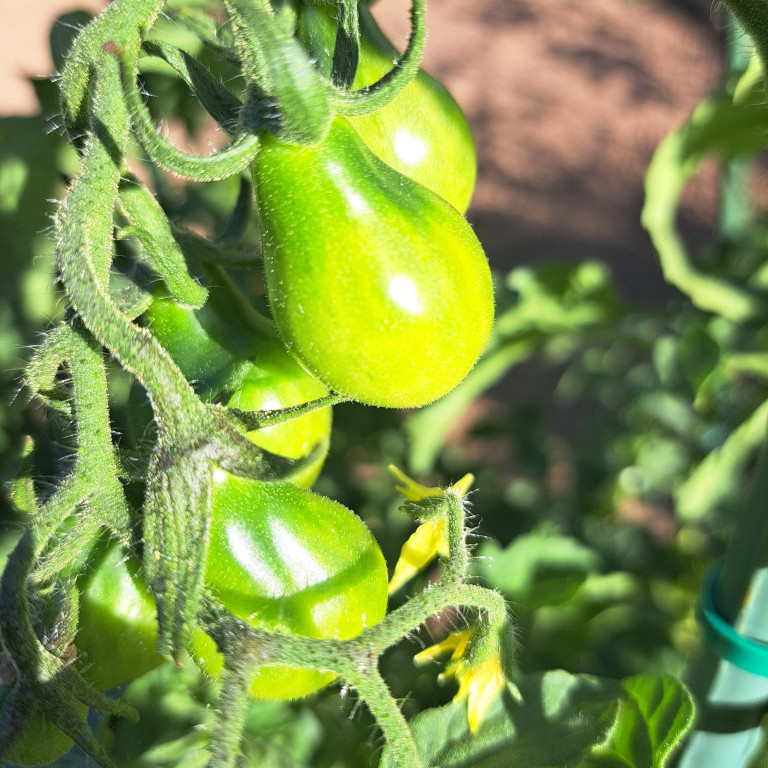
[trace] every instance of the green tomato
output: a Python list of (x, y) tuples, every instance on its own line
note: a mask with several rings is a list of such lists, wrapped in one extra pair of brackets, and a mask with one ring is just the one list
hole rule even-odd
[[(68, 752), (74, 743), (71, 737), (64, 733), (40, 712), (36, 711), (32, 714), (25, 731), (2, 758), (11, 763), (22, 766), (31, 766), (44, 765), (52, 762)], [(10, 686), (0, 686), (0, 709), (11, 688)], [(81, 711), (85, 713), (86, 707), (82, 704)]]
[(232, 348), (228, 348), (214, 338), (209, 329), (204, 326), (196, 312), (177, 303), (169, 297), (158, 295), (144, 314), (144, 321), (155, 337), (170, 355), (203, 400), (210, 401), (222, 390), (236, 373), (240, 359)]
[(294, 147), (266, 134), (252, 172), (257, 190), (267, 291), (274, 320), (288, 348), (308, 370), (339, 394), (368, 404), (392, 407), (415, 407), (430, 403), (453, 389), (471, 369), (488, 342), (493, 320), (493, 295), (490, 271), (481, 247), (469, 224), (454, 208), (432, 192), (399, 173), (375, 156), (346, 121), (337, 117), (324, 141), (314, 147)]
[[(282, 345), (273, 345), (271, 349), (264, 348), (238, 388), (229, 400), (228, 407), (248, 411), (273, 411), (302, 404), (327, 396), (328, 390), (320, 381), (310, 375), (291, 357), (286, 353)], [(304, 487), (310, 487), (319, 475), (330, 444), (331, 418), (331, 407), (325, 407), (279, 424), (251, 431), (247, 433), (252, 442), (271, 453), (293, 459), (312, 457), (299, 470), (290, 476), (291, 482)]]
[[(229, 407), (250, 411), (274, 411), (300, 405), (326, 396), (328, 391), (325, 385), (306, 371), (287, 351), (278, 338), (245, 329), (245, 322), (234, 317), (227, 322), (211, 311), (195, 312), (178, 304), (169, 298), (157, 297), (144, 315), (148, 326), (204, 400), (212, 400), (223, 392), (233, 392), (227, 399)], [(292, 482), (305, 486), (311, 485), (321, 471), (330, 442), (332, 408), (326, 407), (279, 424), (249, 432), (248, 437), (257, 445), (272, 453), (292, 459), (309, 458), (302, 468), (290, 477)], [(210, 293), (221, 289), (216, 285)]]
[[(352, 638), (385, 615), (387, 599), (387, 571), (383, 556), (370, 531), (352, 511), (336, 502), (289, 483), (266, 483), (215, 471), (210, 547), (206, 572), (206, 586), (235, 615), (262, 629), (314, 638)], [(289, 667), (267, 667), (258, 670), (250, 683), (250, 695), (266, 699), (291, 699), (305, 696), (332, 682), (334, 674)], [(193, 652), (202, 667), (211, 674), (219, 674), (223, 657), (212, 653), (213, 641), (198, 635), (193, 640)]]
[[(396, 97), (380, 110), (348, 119), (368, 147), (387, 164), (441, 196), (461, 212), (466, 211), (472, 195), (476, 174), (475, 148), (468, 123), (461, 109), (446, 88), (435, 78), (420, 69), (418, 75)], [(359, 5), (360, 34), (360, 54), (357, 72), (352, 87), (356, 90), (372, 84), (390, 71), (399, 54), (381, 30), (367, 6)], [(336, 32), (335, 7), (305, 4), (300, 12), (298, 33), (323, 74), (330, 75)]]
[[(317, 638), (350, 638), (382, 618), (386, 610), (388, 574), (382, 553), (370, 532), (354, 513), (338, 503), (288, 482), (266, 483), (231, 475), (217, 468), (214, 475), (210, 544), (206, 572), (206, 585), (228, 610), (259, 628)], [(155, 602), (138, 563), (114, 541), (99, 551), (93, 566), (78, 585), (81, 590), (79, 628), (75, 640), (79, 668), (86, 680), (99, 688), (107, 688), (136, 678), (163, 663), (157, 648), (158, 629)], [(291, 699), (305, 696), (332, 682), (334, 674), (284, 667), (260, 668), (249, 687), (252, 698)], [(224, 663), (212, 640), (198, 628), (192, 634), (191, 649), (195, 661), (210, 675), (218, 675)]]
[(99, 689), (107, 689), (137, 678), (161, 664), (163, 660), (157, 650), (158, 627), (154, 597), (142, 574), (141, 565), (135, 557), (126, 554), (119, 543), (113, 542), (101, 547), (89, 562), (89, 568), (79, 581), (80, 603), (78, 631), (75, 638), (79, 670), (85, 679)]

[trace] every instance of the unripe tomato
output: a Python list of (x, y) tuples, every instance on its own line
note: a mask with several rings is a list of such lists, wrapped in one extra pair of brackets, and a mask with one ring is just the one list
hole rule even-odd
[(285, 343), (306, 368), (336, 392), (366, 404), (394, 407), (415, 407), (430, 403), (453, 389), (467, 375), (488, 342), (493, 319), (493, 295), (490, 271), (481, 247), (468, 223), (450, 204), (380, 161), (365, 145), (346, 121), (337, 117), (324, 141), (314, 147), (294, 147), (267, 135), (253, 168), (259, 206), (265, 275), (272, 314)]
[(89, 562), (89, 569), (78, 582), (80, 593), (80, 608), (78, 630), (74, 640), (78, 651), (78, 668), (85, 679), (99, 689), (107, 689), (137, 678), (161, 664), (163, 660), (157, 650), (158, 625), (154, 597), (142, 574), (140, 561), (125, 552), (118, 542), (112, 542), (97, 551)]
[[(73, 740), (56, 726), (40, 712), (36, 711), (32, 714), (25, 731), (3, 756), (6, 761), (21, 766), (32, 766), (45, 765), (53, 762), (66, 753), (73, 745)], [(12, 687), (0, 685), (0, 709)], [(87, 708), (83, 704), (81, 710), (84, 715)]]
[[(277, 337), (250, 332), (244, 322), (237, 327), (228, 326), (208, 308), (199, 313), (181, 306), (169, 298), (157, 297), (144, 315), (148, 326), (204, 400), (212, 400), (223, 392), (232, 391), (226, 401), (230, 407), (248, 411), (274, 411), (303, 404), (328, 395), (327, 387), (309, 373), (290, 355)], [(332, 409), (327, 407), (279, 424), (249, 432), (248, 437), (257, 445), (275, 454), (292, 459), (300, 459), (311, 456), (308, 462), (290, 478), (293, 483), (310, 486), (321, 471), (330, 441)], [(233, 392), (230, 385), (233, 380), (237, 381)], [(211, 291), (223, 290), (216, 286)]]
[[(266, 483), (231, 475), (215, 469), (210, 542), (205, 578), (206, 585), (228, 610), (259, 628), (316, 638), (350, 638), (381, 619), (387, 608), (387, 571), (383, 556), (372, 534), (354, 513), (338, 503), (288, 482)], [(140, 564), (115, 541), (98, 551), (92, 571), (78, 584), (81, 590), (79, 628), (75, 640), (78, 667), (85, 679), (100, 688), (108, 688), (144, 674), (164, 661), (156, 651), (158, 630), (155, 601), (143, 577)], [(251, 684), (250, 695), (255, 698), (290, 699), (308, 695), (334, 680), (333, 674), (295, 668), (271, 667), (258, 670)], [(218, 676), (224, 661), (210, 638), (197, 628), (192, 634), (191, 649), (195, 660), (207, 673)]]
[[(216, 471), (210, 545), (205, 579), (208, 588), (231, 612), (254, 625), (271, 631), (316, 638), (352, 638), (385, 616), (387, 597), (387, 571), (382, 553), (370, 531), (356, 515), (341, 504), (290, 483), (265, 483)], [(252, 697), (268, 699), (292, 699), (307, 695), (332, 682), (334, 674), (283, 666), (258, 669), (249, 687)], [(193, 653), (205, 671), (217, 675), (223, 663), (209, 638), (197, 635), (192, 639)]]
[[(247, 411), (272, 411), (302, 404), (327, 396), (328, 390), (320, 381), (309, 374), (285, 351), (282, 345), (275, 344), (269, 349), (265, 346), (241, 383), (228, 402), (229, 407)], [(272, 453), (294, 459), (313, 456), (299, 471), (291, 475), (290, 481), (305, 488), (311, 486), (319, 474), (329, 447), (331, 426), (331, 407), (319, 409), (282, 423), (248, 432), (248, 437), (257, 445)]]
[[(368, 147), (387, 164), (441, 196), (461, 212), (466, 211), (472, 195), (476, 174), (476, 154), (470, 128), (462, 111), (447, 89), (437, 79), (420, 69), (418, 75), (381, 110), (347, 118)], [(390, 71), (399, 54), (377, 24), (369, 9), (362, 4), (358, 6), (360, 26), (360, 53), (357, 73), (351, 88), (356, 90), (372, 84)], [(306, 4), (300, 10), (298, 33), (324, 75), (330, 75), (336, 32), (335, 7)]]

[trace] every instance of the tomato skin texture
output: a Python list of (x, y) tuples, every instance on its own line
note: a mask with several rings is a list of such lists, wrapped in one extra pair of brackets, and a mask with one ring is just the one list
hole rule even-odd
[[(416, 78), (380, 110), (363, 115), (348, 117), (349, 121), (369, 148), (387, 164), (441, 196), (462, 213), (468, 208), (476, 177), (476, 153), (470, 129), (462, 110), (441, 82), (420, 69)], [(378, 26), (369, 9), (359, 4), (360, 38), (360, 58), (352, 89), (357, 90), (372, 84), (390, 71), (399, 54)], [(330, 75), (336, 31), (335, 8), (305, 3), (301, 10), (298, 24), (299, 34), (323, 74)]]
[(78, 666), (84, 678), (98, 689), (104, 690), (137, 678), (160, 665), (164, 660), (157, 651), (158, 625), (154, 597), (142, 574), (140, 562), (135, 557), (126, 555), (120, 543), (111, 542), (99, 552), (97, 560), (78, 585), (80, 592), (80, 609), (78, 631), (75, 637), (75, 644), (78, 650)]
[[(236, 615), (263, 629), (308, 637), (349, 639), (381, 619), (387, 609), (387, 571), (382, 553), (369, 530), (355, 514), (341, 504), (290, 483), (266, 483), (231, 475), (219, 470), (215, 474), (212, 524), (206, 584), (215, 596)], [(269, 667), (258, 670), (249, 687), (252, 697), (268, 699), (292, 699), (308, 695), (333, 681), (334, 674), (288, 667)], [(201, 642), (198, 636), (193, 641), (193, 654), (203, 656), (201, 667), (216, 675), (221, 667), (221, 655), (209, 662), (212, 641)]]
[[(144, 315), (148, 326), (204, 400), (211, 400), (230, 387), (230, 382), (236, 378), (238, 382), (227, 403), (229, 407), (250, 411), (271, 411), (300, 405), (326, 396), (328, 391), (325, 385), (306, 371), (286, 350), (278, 338), (247, 333), (241, 328), (217, 328), (204, 324), (197, 313), (165, 297), (157, 297)], [(326, 407), (276, 425), (249, 432), (248, 436), (254, 444), (275, 454), (293, 459), (311, 457), (291, 478), (292, 482), (307, 487), (315, 481), (321, 470), (329, 447), (333, 409)], [(237, 374), (250, 365), (244, 377)]]
[[(270, 411), (302, 404), (327, 396), (328, 390), (320, 381), (309, 374), (276, 343), (271, 349), (264, 348), (229, 401), (227, 406), (246, 411)], [(258, 446), (272, 453), (294, 459), (299, 459), (311, 456), (304, 466), (289, 477), (292, 483), (305, 487), (311, 486), (321, 471), (330, 443), (332, 408), (319, 409), (282, 423), (247, 432), (249, 439)]]
[(313, 147), (296, 148), (266, 135), (253, 169), (259, 205), (266, 284), (273, 317), (286, 345), (305, 367), (336, 392), (366, 404), (393, 407), (417, 407), (433, 401), (452, 390), (468, 373), (487, 344), (493, 320), (493, 295), (490, 271), (481, 247), (469, 224), (451, 205), (382, 162), (364, 144), (345, 120), (336, 118), (325, 141)]

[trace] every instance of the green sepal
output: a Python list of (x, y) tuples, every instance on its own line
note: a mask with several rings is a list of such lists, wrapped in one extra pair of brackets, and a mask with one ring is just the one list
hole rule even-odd
[(125, 232), (135, 235), (141, 244), (140, 256), (161, 277), (172, 296), (181, 303), (196, 308), (202, 307), (207, 299), (207, 289), (198, 283), (189, 275), (183, 253), (176, 242), (165, 214), (152, 193), (134, 176), (130, 175), (122, 180), (119, 187), (119, 200), (123, 211), (131, 225)]
[(231, 135), (235, 133), (242, 104), (238, 98), (192, 56), (170, 44), (160, 41), (145, 41), (142, 47), (145, 53), (161, 58), (167, 62), (187, 84), (204, 108), (226, 133)]
[[(376, 111), (387, 104), (407, 85), (417, 76), (425, 43), (424, 0), (413, 0), (411, 8), (411, 32), (406, 49), (394, 64), (392, 69), (376, 82), (360, 90), (352, 91), (335, 89), (331, 98), (331, 104), (337, 115), (345, 116), (360, 115)], [(341, 65), (340, 61), (346, 57), (347, 53), (339, 53), (339, 60), (334, 53), (333, 66), (334, 70)], [(344, 37), (345, 33), (337, 31), (337, 46), (340, 34)], [(348, 23), (344, 18), (343, 23)]]
[(269, 130), (277, 135), (284, 142), (301, 145), (315, 145), (327, 135), (333, 114), (329, 102), (330, 88), (317, 73), (300, 43), (282, 28), (266, 3), (241, 0), (228, 0), (226, 5), (233, 22), (237, 46), (240, 52), (249, 93), (242, 115), (243, 126), (248, 130), (258, 132)]
[(249, 266), (257, 263), (260, 257), (260, 250), (254, 245), (223, 246), (216, 244), (192, 231), (172, 223), (172, 229), (176, 242), (188, 258), (205, 263), (229, 266)]
[(334, 48), (331, 78), (335, 87), (342, 89), (349, 89), (352, 85), (357, 71), (360, 54), (360, 36), (357, 0), (338, 0), (338, 24)]

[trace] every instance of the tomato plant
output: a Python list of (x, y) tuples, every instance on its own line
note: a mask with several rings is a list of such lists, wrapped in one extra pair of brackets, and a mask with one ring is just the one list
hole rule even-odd
[[(213, 500), (212, 528), (206, 581), (213, 594), (235, 615), (248, 620), (254, 626), (278, 632), (314, 638), (349, 639), (383, 618), (387, 601), (387, 570), (381, 551), (365, 525), (353, 512), (334, 501), (289, 483), (262, 483), (216, 470)], [(328, 684), (335, 675), (320, 671), (281, 667), (264, 667), (257, 671), (248, 689), (253, 697), (272, 699), (288, 699), (302, 697)], [(197, 634), (193, 640), (194, 657), (208, 673), (217, 673), (223, 662), (214, 652), (212, 640)]]
[[(474, 188), (476, 165), (474, 144), (466, 118), (448, 90), (437, 79), (420, 69), (418, 74), (389, 104), (374, 112), (348, 118), (350, 123), (370, 149), (390, 166), (436, 193), (463, 213), (467, 208)], [(367, 6), (361, 4), (358, 8), (360, 23), (360, 42), (359, 63), (352, 87), (358, 89), (369, 86), (388, 72), (397, 56), (396, 50), (379, 27)], [(298, 32), (323, 74), (330, 74), (337, 26), (336, 9), (331, 6), (304, 2), (299, 11)]]
[[(16, 678), (0, 717), (0, 759), (20, 733), (18, 702), (41, 710), (103, 768), (111, 768), (104, 729), (94, 735), (82, 715), (85, 706), (102, 710), (112, 719), (136, 714), (124, 701), (97, 694), (96, 687), (113, 688), (167, 659), (183, 666), (191, 657), (219, 681), (202, 756), (210, 768), (228, 768), (243, 761), (248, 699), (303, 698), (338, 678), (368, 706), (400, 767), (424, 764), (407, 722), (379, 669), (381, 656), (435, 616), (460, 607), (472, 624), (453, 643), (453, 667), (473, 733), (506, 685), (509, 625), (505, 602), (498, 593), (467, 583), (469, 560), (465, 515), (470, 476), (448, 488), (422, 486), (398, 473), (416, 531), (404, 552), (398, 587), (437, 555), (445, 571), (435, 583), (387, 613), (388, 581), (385, 559), (373, 534), (349, 508), (286, 480), (313, 481), (328, 447), (330, 412), (316, 407), (349, 399), (395, 408), (425, 405), (452, 390), (474, 365), (489, 339), (494, 306), (490, 271), (480, 244), (463, 215), (474, 176), (474, 154), (455, 103), (417, 71), (425, 33), (423, 1), (414, 0), (409, 46), (386, 75), (380, 65), (393, 53), (353, 0), (338, 0), (343, 42), (352, 62), (362, 44), (361, 88), (351, 88), (352, 74), (326, 76), (294, 34), (292, 3), (225, 0), (226, 32), (212, 14), (177, 14), (207, 52), (200, 57), (176, 46), (152, 25), (167, 9), (164, 0), (116, 0), (75, 39), (60, 77), (62, 116), (81, 163), (55, 216), (56, 264), (69, 309), (35, 351), (23, 380), (44, 409), (61, 414), (67, 457), (53, 456), (51, 473), (39, 472), (37, 443), (24, 462), (28, 521), (0, 582), (0, 635)], [(199, 156), (183, 153), (158, 132), (136, 80), (140, 57), (163, 58), (233, 141), (222, 150)], [(154, 165), (197, 183), (252, 175), (262, 243), (233, 264), (229, 247), (248, 232), (249, 186), (244, 182), (226, 228), (214, 227), (209, 216), (193, 221), (179, 198), (190, 192), (152, 172), (153, 188), (126, 176), (132, 131)], [(151, 412), (133, 445), (119, 439), (113, 418), (123, 405), (125, 374), (144, 392)], [(264, 269), (272, 319), (258, 316), (229, 288), (236, 268)], [(202, 62), (210, 53), (242, 81), (232, 90)], [(459, 178), (436, 173), (438, 153), (461, 156)], [(426, 104), (434, 132), (419, 132), (404, 116)], [(140, 564), (108, 541), (135, 541)], [(370, 150), (346, 115), (385, 159), (413, 174), (409, 179)], [(389, 146), (374, 141), (376, 131), (397, 134)], [(364, 120), (393, 104), (380, 123)], [(396, 101), (416, 77), (418, 90)], [(31, 739), (45, 732), (45, 724), (34, 723)], [(149, 297), (149, 283), (168, 293)]]
[(366, 147), (346, 121), (337, 118), (324, 142), (312, 147), (295, 147), (266, 136), (253, 171), (260, 208), (265, 273), (272, 314), (287, 346), (305, 366), (334, 391), (367, 404), (394, 407), (412, 407), (431, 402), (454, 388), (468, 373), (487, 343), (493, 319), (493, 296), (490, 272), (483, 252), (467, 221), (448, 203), (385, 164)]

